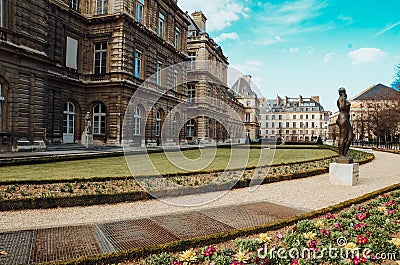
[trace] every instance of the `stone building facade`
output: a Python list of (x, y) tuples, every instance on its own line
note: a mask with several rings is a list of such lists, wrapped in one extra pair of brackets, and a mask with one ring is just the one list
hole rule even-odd
[(244, 75), (237, 80), (231, 89), (233, 93), (238, 100), (244, 107), (244, 118), (243, 118), (246, 130), (245, 135), (246, 139), (251, 141), (260, 138), (260, 128), (259, 117), (260, 113), (258, 96), (252, 88), (253, 84), (250, 75)]
[(305, 98), (301, 96), (297, 98), (290, 98), (288, 97), (282, 98), (278, 96), (276, 99), (263, 99), (260, 108), (261, 138), (275, 139), (280, 142), (312, 141), (316, 141), (319, 135), (320, 136), (325, 139), (327, 132), (327, 127), (329, 116), (322, 106), (319, 102), (319, 96), (314, 96), (309, 98)]
[[(243, 105), (230, 93), (227, 81), (228, 75), (228, 60), (221, 48), (206, 32), (206, 23), (207, 19), (202, 12), (194, 12), (191, 16), (187, 16), (190, 23), (188, 30), (188, 39), (187, 44), (189, 60), (188, 68), (188, 94), (190, 103), (189, 111), (200, 112), (204, 114), (188, 122), (195, 125), (193, 132), (193, 137), (186, 139), (192, 141), (208, 142), (212, 139), (218, 142), (224, 142), (228, 140), (235, 140), (238, 138), (243, 138), (244, 131), (243, 122)], [(188, 132), (186, 136), (192, 135)]]
[[(125, 111), (132, 96), (144, 80), (149, 80), (148, 94), (143, 97), (135, 108), (136, 114), (133, 125), (133, 144), (138, 145), (145, 143), (163, 144), (160, 131), (164, 126), (172, 128), (176, 118), (167, 118), (169, 111), (182, 102), (189, 100), (188, 87), (184, 82), (185, 76), (184, 69), (162, 72), (170, 66), (188, 61), (188, 27), (192, 23), (188, 17), (177, 5), (176, 0), (40, 0), (33, 1), (1, 0), (0, 43), (0, 150), (17, 150), (19, 146), (27, 144), (56, 143), (79, 143), (82, 133), (85, 129), (85, 116), (89, 113), (91, 120), (91, 128), (95, 145), (120, 145), (122, 140), (122, 127)], [(186, 138), (187, 130), (181, 128), (175, 138), (170, 140), (177, 142)], [(153, 104), (151, 95), (161, 92), (162, 96)], [(214, 45), (216, 57), (224, 63), (226, 58), (218, 54), (219, 50)], [(185, 112), (178, 118), (185, 122)], [(236, 107), (240, 110), (240, 104), (231, 103)]]

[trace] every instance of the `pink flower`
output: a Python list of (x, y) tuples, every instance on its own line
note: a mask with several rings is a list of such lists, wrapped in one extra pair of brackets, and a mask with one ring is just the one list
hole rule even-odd
[(320, 229), (320, 232), (323, 237), (324, 235), (329, 238), (330, 236), (330, 231), (325, 229)]
[(389, 198), (389, 194), (386, 193), (382, 195), (382, 197), (388, 199)]
[(363, 257), (354, 257), (352, 261), (352, 262), (354, 265), (358, 265), (366, 262), (366, 259)]
[(328, 213), (328, 215), (327, 213), (324, 217), (327, 219), (334, 219), (337, 217), (333, 214)]
[(297, 259), (295, 259), (291, 261), (290, 265), (298, 265), (299, 264), (299, 260)]
[(183, 265), (183, 263), (184, 262), (180, 261), (175, 260), (172, 264), (173, 265)]
[(308, 247), (311, 249), (316, 247), (316, 242), (317, 241), (313, 240), (309, 242), (308, 243)]
[(277, 234), (277, 238), (279, 239), (283, 239), (284, 236), (279, 232)]
[(342, 229), (343, 228), (341, 224), (337, 223), (334, 223), (334, 227), (340, 229)]
[(210, 245), (205, 251), (202, 255), (206, 257), (212, 256), (216, 251), (216, 248), (214, 246)]
[(388, 210), (387, 214), (390, 216), (391, 215), (394, 213), (399, 212), (396, 210)]
[(367, 239), (369, 238), (359, 235), (361, 236), (357, 236), (357, 243), (362, 245), (367, 244), (369, 240)]
[(360, 222), (361, 221), (367, 218), (367, 215), (365, 214), (359, 213), (357, 214), (356, 215), (356, 220), (357, 218)]
[(366, 234), (367, 237), (371, 236), (372, 233), (369, 231), (367, 231)]
[(385, 207), (389, 207), (396, 204), (396, 201), (394, 200), (390, 201), (386, 203), (385, 202)]

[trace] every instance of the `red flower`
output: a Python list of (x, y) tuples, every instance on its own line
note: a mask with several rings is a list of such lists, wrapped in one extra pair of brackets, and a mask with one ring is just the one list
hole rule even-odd
[(361, 236), (357, 236), (357, 240), (358, 244), (359, 244), (363, 245), (368, 243), (368, 238), (360, 235)]
[(342, 229), (343, 228), (341, 224), (337, 223), (334, 223), (334, 227), (340, 229)]
[(316, 244), (316, 242), (317, 241), (313, 240), (309, 242), (308, 241), (308, 246), (310, 249), (315, 248)]
[(292, 231), (295, 232), (297, 231), (297, 226), (293, 226), (295, 227), (292, 227)]
[(354, 225), (354, 230), (356, 230), (363, 227), (367, 227), (367, 224), (363, 223), (359, 223), (359, 224)]
[(361, 221), (367, 218), (367, 215), (365, 214), (359, 213), (357, 214), (356, 215), (356, 220), (357, 218), (360, 222)]
[(299, 260), (298, 259), (294, 259), (290, 264), (291, 265), (298, 265), (299, 264)]
[(183, 263), (184, 262), (180, 261), (175, 260), (172, 264), (173, 265), (183, 265)]
[(328, 213), (328, 214), (325, 215), (325, 218), (328, 219), (334, 219), (337, 217), (333, 214)]
[(389, 197), (390, 196), (386, 193), (382, 195), (382, 197), (388, 199)]
[(362, 257), (354, 257), (352, 261), (352, 262), (354, 265), (358, 265), (366, 262), (366, 258)]
[(216, 248), (214, 246), (210, 245), (205, 251), (202, 255), (206, 257), (212, 256), (216, 251)]
[(320, 232), (322, 236), (326, 235), (329, 239), (330, 236), (330, 231), (325, 229), (320, 229)]
[(367, 237), (371, 236), (372, 233), (369, 231), (367, 231), (366, 234)]
[(385, 207), (388, 207), (397, 203), (395, 202), (397, 201), (393, 200), (388, 202), (385, 204)]

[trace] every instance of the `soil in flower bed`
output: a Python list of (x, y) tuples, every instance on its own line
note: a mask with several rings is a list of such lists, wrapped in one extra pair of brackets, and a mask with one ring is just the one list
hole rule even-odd
[(400, 189), (380, 196), (374, 199), (359, 205), (354, 205), (339, 212), (327, 214), (311, 220), (301, 220), (295, 225), (277, 230), (264, 231), (263, 233), (239, 238), (218, 244), (188, 249), (182, 252), (157, 254), (138, 260), (125, 261), (120, 265), (131, 265), (135, 264), (146, 265), (194, 264), (205, 265), (242, 265), (309, 264), (349, 264), (357, 265), (368, 264), (400, 264)]

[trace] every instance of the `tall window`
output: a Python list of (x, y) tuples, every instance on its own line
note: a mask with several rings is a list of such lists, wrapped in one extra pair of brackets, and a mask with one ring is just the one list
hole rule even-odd
[(246, 113), (246, 122), (250, 122), (250, 113)]
[(178, 70), (174, 70), (173, 73), (173, 90), (176, 91), (177, 91), (178, 81)]
[(194, 102), (195, 96), (195, 85), (188, 85), (188, 94), (189, 100), (190, 102)]
[(0, 0), (0, 27), (3, 27), (3, 11), (2, 6), (3, 8), (3, 2), (2, 4), (3, 0)]
[(157, 85), (161, 85), (161, 78), (162, 62), (160, 61), (158, 61), (157, 64), (156, 80)]
[(134, 76), (137, 78), (141, 78), (142, 66), (142, 52), (138, 51), (140, 50), (135, 50), (134, 67)]
[(3, 103), (5, 99), (2, 93), (2, 85), (0, 82), (0, 131), (2, 131), (3, 116), (2, 111), (2, 103)]
[(158, 36), (162, 38), (164, 33), (164, 15), (161, 13), (159, 13), (158, 26)]
[(179, 39), (180, 31), (178, 27), (175, 28), (174, 42), (174, 46), (177, 50), (178, 49), (179, 43)]
[(107, 43), (105, 42), (101, 43), (96, 43), (94, 49), (94, 74), (105, 74), (106, 72), (107, 52)]
[(93, 134), (105, 134), (106, 114), (106, 109), (104, 104), (98, 104), (93, 107)]
[(77, 68), (77, 62), (78, 44), (78, 40), (75, 39), (68, 36), (67, 35), (66, 50), (66, 67), (71, 68), (76, 70)]
[(195, 123), (194, 119), (190, 119), (192, 120), (189, 120), (186, 126), (187, 132), (187, 137), (193, 137), (195, 133)]
[(108, 10), (108, 0), (96, 0), (96, 6), (95, 13), (96, 15), (100, 15), (107, 14)]
[(141, 111), (139, 107), (137, 105), (134, 110), (134, 126), (133, 135), (140, 135), (141, 123)]
[(161, 118), (162, 116), (160, 111), (157, 111), (156, 118), (156, 128), (155, 132), (156, 136), (160, 136), (161, 127), (161, 123), (162, 119)]
[(66, 102), (64, 106), (64, 114), (63, 129), (63, 133), (66, 134), (73, 134), (74, 132), (74, 122), (76, 113), (74, 104), (70, 102)]
[(78, 10), (79, 4), (79, 0), (70, 0), (70, 7), (75, 10)]
[(172, 126), (172, 136), (177, 136), (178, 132), (177, 131), (177, 125), (178, 127), (177, 122), (177, 115), (175, 115), (173, 119)]
[(189, 52), (188, 56), (189, 55), (190, 62), (189, 69), (195, 69), (196, 53), (194, 52)]
[(144, 0), (139, 0), (137, 1), (136, 12), (136, 19), (137, 21), (142, 23), (143, 22), (144, 14)]

